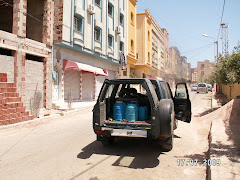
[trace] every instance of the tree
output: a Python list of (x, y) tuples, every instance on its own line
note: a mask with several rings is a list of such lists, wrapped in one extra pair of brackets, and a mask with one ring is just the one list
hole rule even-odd
[(210, 81), (215, 82), (218, 84), (230, 85), (230, 86), (235, 83), (240, 83), (240, 44), (237, 44), (239, 45), (235, 47), (232, 54), (224, 56), (220, 54), (218, 58), (218, 62), (220, 62), (215, 66), (215, 70), (214, 72), (210, 78)]
[(234, 78), (234, 82), (236, 83), (240, 83), (240, 44), (237, 44), (239, 45), (235, 47), (232, 54), (229, 59), (228, 63), (229, 69), (233, 70), (232, 71), (232, 75)]

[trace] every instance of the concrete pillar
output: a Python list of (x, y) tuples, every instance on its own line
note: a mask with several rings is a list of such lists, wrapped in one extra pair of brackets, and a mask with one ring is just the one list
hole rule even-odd
[(26, 37), (26, 25), (27, 7), (27, 0), (14, 0), (13, 3), (13, 24), (12, 33), (22, 37)]
[(51, 40), (51, 32), (52, 34), (51, 28), (52, 24), (51, 22), (52, 20), (51, 15), (52, 17), (51, 13), (52, 15), (52, 10), (51, 5), (52, 7), (52, 1), (50, 0), (44, 0), (44, 4), (43, 19), (43, 34), (42, 38), (43, 36), (42, 42), (50, 46), (52, 45)]

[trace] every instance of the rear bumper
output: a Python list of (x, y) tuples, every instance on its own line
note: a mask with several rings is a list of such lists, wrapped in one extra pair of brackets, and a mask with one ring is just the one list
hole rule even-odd
[(146, 138), (148, 137), (148, 133), (147, 130), (140, 130), (124, 129), (116, 129), (104, 128), (103, 126), (102, 130), (104, 131), (108, 131), (110, 133), (106, 133), (112, 135), (110, 136), (126, 137), (133, 137), (142, 138)]
[(209, 91), (206, 89), (197, 89), (197, 92), (205, 92), (205, 93)]

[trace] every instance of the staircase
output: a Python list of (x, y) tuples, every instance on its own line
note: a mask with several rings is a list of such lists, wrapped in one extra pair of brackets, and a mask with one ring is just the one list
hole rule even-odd
[(21, 102), (21, 97), (19, 97), (19, 93), (17, 93), (17, 89), (14, 83), (8, 83), (7, 80), (7, 74), (5, 73), (0, 73), (0, 126), (5, 125), (12, 124), (24, 121), (31, 120), (34, 118), (31, 114), (30, 116), (29, 113), (24, 106), (22, 100)]

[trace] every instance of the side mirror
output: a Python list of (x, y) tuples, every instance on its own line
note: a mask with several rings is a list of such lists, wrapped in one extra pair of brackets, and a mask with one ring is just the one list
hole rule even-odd
[(176, 85), (175, 96), (175, 98), (180, 99), (189, 99), (189, 96), (187, 91), (187, 87), (185, 83), (180, 83)]
[(178, 93), (178, 98), (185, 98), (186, 96), (186, 94), (182, 92), (183, 93)]

